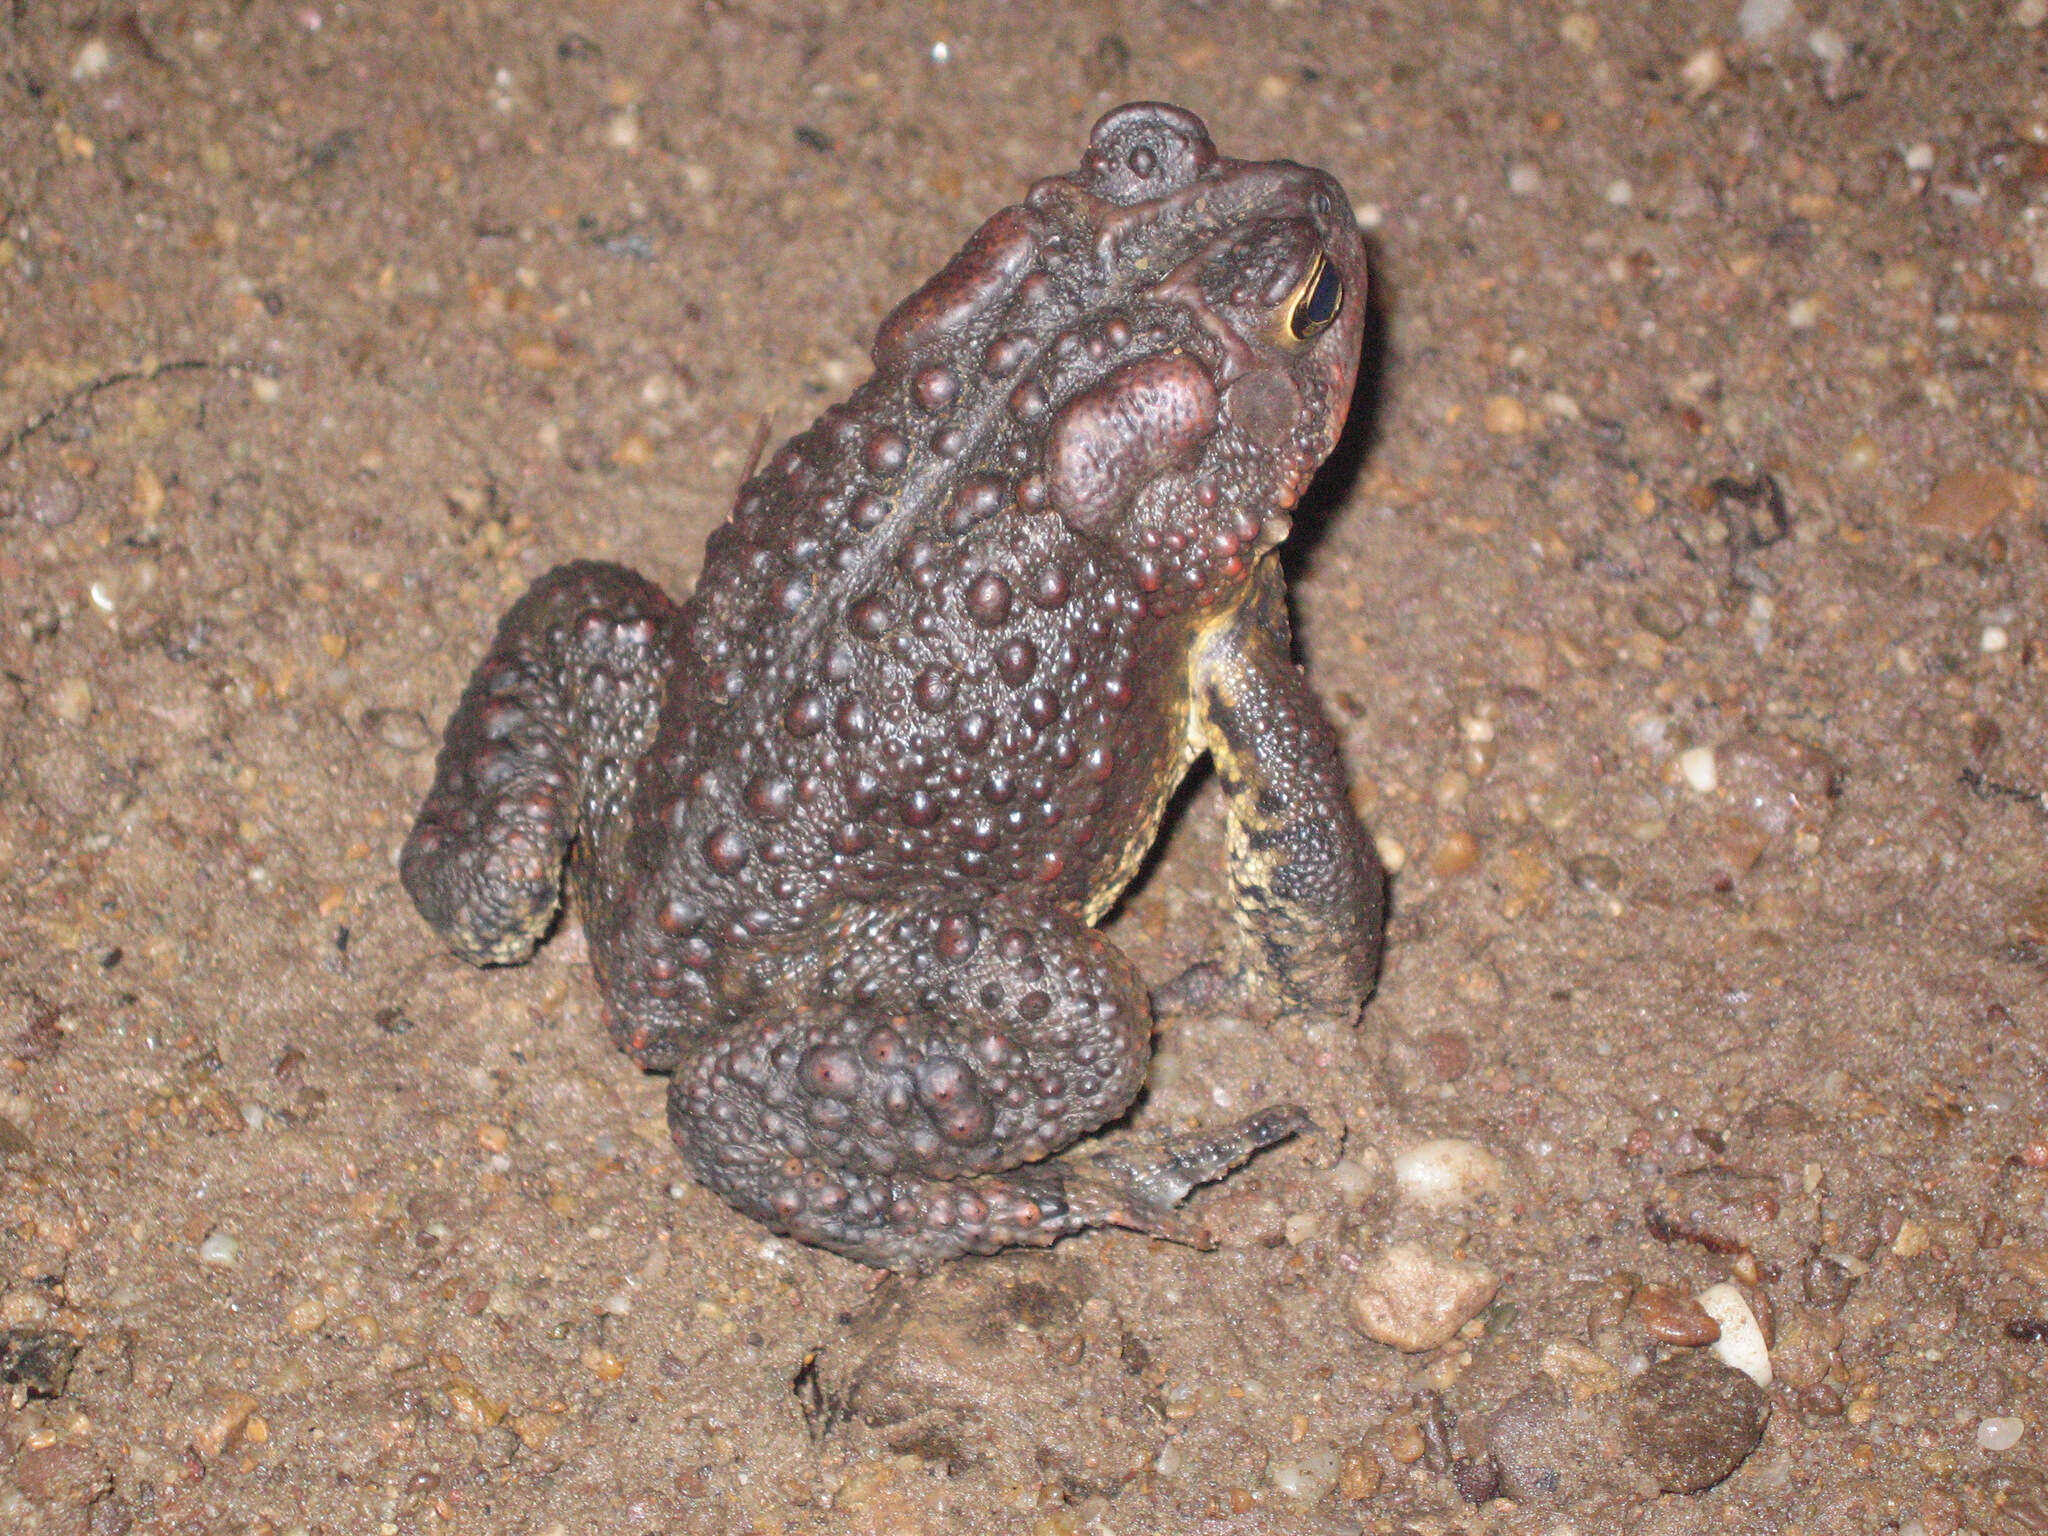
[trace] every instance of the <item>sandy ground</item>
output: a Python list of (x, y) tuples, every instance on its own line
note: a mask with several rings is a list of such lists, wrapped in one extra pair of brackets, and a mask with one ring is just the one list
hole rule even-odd
[[(25, 1533), (1620, 1532), (2048, 1532), (2048, 634), (2048, 494), (2048, 35), (2041, 0), (1684, 8), (1491, 3), (880, 7), (855, 4), (14, 4), (0, 25), (0, 1152), (0, 1527)], [(1306, 1038), (1200, 1014), (1167, 1024), (1142, 1127), (1301, 1098), (1327, 1127), (1196, 1198), (1217, 1252), (1106, 1234), (904, 1285), (768, 1236), (686, 1181), (662, 1131), (662, 1085), (608, 1050), (573, 925), (528, 969), (477, 974), (445, 956), (400, 893), (392, 864), (456, 693), (508, 599), (558, 560), (613, 556), (684, 590), (763, 429), (786, 435), (858, 380), (880, 314), (1034, 176), (1071, 167), (1102, 109), (1148, 95), (1200, 110), (1227, 151), (1320, 163), (1343, 179), (1372, 229), (1381, 280), (1369, 388), (1296, 563), (1303, 653), (1344, 735), (1360, 807), (1397, 870), (1385, 983), (1355, 1036)], [(1228, 926), (1214, 788), (1198, 791), (1113, 931), (1154, 978), (1217, 950)], [(1771, 1340), (1767, 1395), (1719, 1364), (1691, 1296), (1726, 1282)], [(1480, 1177), (1431, 1205), (1393, 1175), (1398, 1154), (1453, 1137)], [(1441, 1300), (1454, 1336), (1402, 1353), (1358, 1323)]]

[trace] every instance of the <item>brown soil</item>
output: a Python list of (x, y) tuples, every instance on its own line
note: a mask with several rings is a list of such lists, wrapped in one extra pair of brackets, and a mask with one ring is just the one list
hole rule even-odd
[[(0, 1527), (26, 1532), (1788, 1532), (2048, 1531), (2048, 905), (2048, 501), (2038, 480), (2048, 380), (2048, 33), (2040, 0), (1821, 6), (1745, 42), (1734, 8), (1290, 4), (871, 7), (848, 5), (15, 4), (0, 42), (0, 1330), (83, 1341), (61, 1395), (31, 1397), (31, 1364), (0, 1413)], [(1167, 1025), (1145, 1126), (1299, 1097), (1327, 1128), (1195, 1198), (1222, 1245), (1204, 1254), (1110, 1233), (901, 1285), (767, 1235), (685, 1180), (662, 1129), (663, 1086), (608, 1050), (572, 927), (528, 969), (478, 974), (445, 957), (398, 890), (392, 858), (428, 778), (434, 736), (501, 608), (556, 561), (613, 556), (682, 591), (762, 431), (789, 433), (858, 379), (878, 316), (1034, 175), (1070, 167), (1106, 106), (1151, 95), (1200, 110), (1226, 150), (1328, 166), (1376, 224), (1380, 318), (1371, 385), (1298, 565), (1304, 657), (1345, 734), (1361, 809), (1399, 867), (1385, 983), (1355, 1036), (1311, 1039), (1200, 1014)], [(1775, 1337), (1763, 1444), (1706, 1493), (1658, 1493), (1726, 1466), (1685, 1438), (1697, 1371), (1603, 1419), (1651, 1357), (1699, 1336), (1688, 1294), (1733, 1277)], [(1226, 932), (1219, 805), (1198, 792), (1114, 934), (1155, 978), (1216, 950)], [(1448, 1345), (1403, 1355), (1353, 1329), (1353, 1296), (1392, 1242), (1493, 1271), (1499, 1294)], [(1498, 1190), (1434, 1211), (1396, 1194), (1389, 1157), (1429, 1137), (1464, 1137), (1503, 1161)], [(1487, 1478), (1508, 1444), (1566, 1445), (1564, 1476), (1513, 1501)], [(1623, 1419), (1668, 1451), (1603, 1453)]]

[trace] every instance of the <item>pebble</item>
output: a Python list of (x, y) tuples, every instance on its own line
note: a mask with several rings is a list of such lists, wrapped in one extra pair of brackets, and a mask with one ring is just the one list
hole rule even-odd
[(1473, 1141), (1455, 1138), (1440, 1138), (1424, 1142), (1399, 1154), (1394, 1161), (1394, 1176), (1399, 1197), (1410, 1206), (1433, 1211), (1445, 1211), (1470, 1206), (1483, 1196), (1497, 1194), (1503, 1185), (1503, 1169), (1498, 1157)]
[(212, 1388), (204, 1393), (188, 1424), (189, 1442), (208, 1457), (215, 1457), (244, 1437), (260, 1404), (259, 1400), (248, 1392), (227, 1388)]
[(434, 744), (435, 738), (423, 717), (415, 709), (376, 707), (364, 711), (360, 727), (383, 745), (398, 751), (413, 752), (425, 750)]
[(1718, 767), (1714, 750), (1708, 747), (1695, 747), (1682, 752), (1678, 759), (1679, 771), (1689, 787), (1697, 793), (1706, 794), (1713, 792), (1718, 784)]
[(1582, 889), (1595, 894), (1612, 894), (1619, 890), (1624, 878), (1620, 864), (1612, 857), (1600, 853), (1576, 856), (1566, 864), (1567, 875)]
[(1697, 1347), (1714, 1343), (1721, 1335), (1720, 1325), (1697, 1300), (1672, 1285), (1653, 1283), (1642, 1286), (1634, 1295), (1633, 1307), (1645, 1330), (1662, 1342), (1683, 1347)]
[(1487, 432), (1494, 435), (1519, 435), (1527, 431), (1529, 424), (1528, 411), (1514, 396), (1498, 394), (1488, 398), (1482, 406), (1482, 424)]
[(1769, 1351), (1761, 1327), (1741, 1290), (1734, 1283), (1724, 1282), (1708, 1288), (1696, 1297), (1698, 1305), (1718, 1325), (1719, 1335), (1713, 1346), (1714, 1353), (1724, 1364), (1747, 1375), (1759, 1388), (1769, 1388), (1773, 1378)]
[(239, 1241), (230, 1233), (215, 1231), (207, 1235), (199, 1245), (198, 1254), (202, 1262), (223, 1267), (235, 1265), (239, 1259)]
[(1555, 1382), (1541, 1380), (1506, 1400), (1487, 1420), (1486, 1449), (1497, 1477), (1497, 1494), (1519, 1501), (1541, 1498), (1577, 1504), (1592, 1492), (1616, 1458), (1604, 1439), (1602, 1415), (1593, 1407), (1573, 1402), (1570, 1394)]
[(91, 719), (93, 708), (93, 695), (89, 682), (80, 676), (62, 679), (52, 687), (48, 696), (50, 711), (63, 723), (74, 726), (84, 725)]
[(1368, 1447), (1358, 1446), (1345, 1451), (1341, 1457), (1338, 1479), (1338, 1491), (1346, 1500), (1363, 1503), (1379, 1491), (1384, 1475), (1376, 1458)]
[(69, 1334), (61, 1331), (30, 1328), (12, 1328), (0, 1334), (0, 1383), (23, 1387), (31, 1398), (55, 1398), (62, 1395), (81, 1345)]
[(35, 1143), (29, 1135), (4, 1116), (0, 1116), (0, 1158), (15, 1156), (31, 1156), (35, 1150)]
[(13, 1483), (27, 1500), (36, 1505), (84, 1508), (102, 1496), (112, 1488), (111, 1474), (94, 1452), (85, 1446), (62, 1443), (22, 1450), (16, 1459), (13, 1471)]
[(1419, 1244), (1403, 1243), (1387, 1248), (1365, 1272), (1347, 1299), (1352, 1323), (1370, 1338), (1408, 1354), (1440, 1347), (1491, 1301), (1499, 1286), (1498, 1277), (1490, 1270), (1433, 1253)]
[(1698, 1493), (1727, 1478), (1759, 1444), (1769, 1415), (1770, 1397), (1752, 1379), (1704, 1352), (1688, 1351), (1654, 1363), (1629, 1386), (1625, 1428), (1629, 1451), (1667, 1493)]
[(1726, 56), (1721, 49), (1710, 45), (1697, 50), (1687, 58), (1680, 68), (1679, 74), (1689, 96), (1696, 98), (1707, 94), (1723, 83), (1727, 76)]
[(1975, 1433), (1976, 1445), (1988, 1452), (2001, 1452), (2010, 1449), (2018, 1443), (2024, 1431), (2024, 1422), (2016, 1416), (1992, 1416), (1979, 1421)]
[(1298, 1446), (1268, 1459), (1267, 1476), (1273, 1487), (1284, 1496), (1300, 1504), (1314, 1504), (1327, 1496), (1337, 1484), (1341, 1466), (1341, 1455), (1333, 1446)]
[(1839, 774), (1835, 763), (1825, 752), (1785, 736), (1752, 733), (1729, 739), (1716, 750), (1716, 779), (1745, 819), (1772, 836), (1821, 831), (1833, 813)]
[(2003, 518), (2022, 516), (2033, 508), (2040, 490), (2034, 478), (1994, 466), (1972, 465), (1951, 470), (1938, 479), (1925, 501), (1912, 515), (1913, 525), (1923, 530), (1968, 539), (1980, 537)]

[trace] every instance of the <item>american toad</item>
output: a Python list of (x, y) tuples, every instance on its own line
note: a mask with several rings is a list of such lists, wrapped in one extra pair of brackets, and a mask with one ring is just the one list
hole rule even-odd
[(1183, 774), (1206, 751), (1227, 791), (1230, 872), (1247, 971), (1278, 1007), (1356, 1014), (1377, 973), (1382, 878), (1350, 805), (1332, 731), (1292, 660), (1277, 544), (1346, 413), (1359, 353), (1367, 261), (1345, 193), (1324, 172), (1219, 156), (1199, 118), (1166, 104), (1134, 104), (1105, 116), (1078, 171), (1038, 182), (884, 321), (867, 383), (773, 455), (708, 542), (696, 591), (680, 606), (628, 568), (579, 562), (548, 573), (512, 608), (458, 706), (401, 870), (418, 908), (460, 954), (481, 965), (523, 961), (553, 921), (567, 864), (614, 1037), (644, 1067), (675, 1072), (668, 1111), (676, 1142), (701, 1181), (772, 1228), (882, 1267), (908, 1269), (1110, 1223), (1186, 1239), (1200, 1232), (1173, 1209), (1188, 1191), (1307, 1124), (1288, 1105), (1131, 1152), (1053, 1155), (1125, 1111), (1144, 1082), (1152, 1015), (1133, 966), (1093, 929), (1135, 871)]

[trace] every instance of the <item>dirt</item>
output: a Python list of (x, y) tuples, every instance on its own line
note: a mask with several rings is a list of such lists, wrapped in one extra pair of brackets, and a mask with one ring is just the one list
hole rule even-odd
[[(24, 1532), (1412, 1532), (2048, 1532), (2048, 496), (2048, 32), (2040, 0), (1779, 7), (1199, 5), (667, 5), (15, 4), (0, 22), (0, 1356), (0, 1526)], [(1142, 1129), (1298, 1098), (1324, 1127), (1195, 1198), (1215, 1252), (1106, 1233), (905, 1283), (771, 1237), (686, 1180), (662, 1127), (663, 1085), (608, 1049), (573, 921), (529, 968), (480, 974), (445, 956), (400, 893), (392, 865), (457, 690), (510, 597), (558, 560), (617, 557), (682, 591), (751, 456), (851, 387), (879, 316), (1034, 176), (1071, 167), (1100, 111), (1148, 95), (1199, 110), (1226, 151), (1327, 166), (1371, 223), (1379, 282), (1365, 396), (1299, 541), (1296, 598), (1304, 660), (1342, 728), (1360, 808), (1396, 870), (1385, 980), (1355, 1033), (1269, 1031), (1201, 1009), (1165, 1023)], [(1218, 951), (1227, 931), (1219, 804), (1203, 787), (1112, 929), (1154, 979)], [(1429, 1271), (1498, 1282), (1449, 1341), (1404, 1354), (1353, 1326), (1395, 1245)], [(1771, 1342), (1769, 1394), (1670, 1387), (1726, 1377), (1693, 1296), (1726, 1281)], [(1446, 1138), (1469, 1174), (1422, 1200), (1394, 1160)]]

